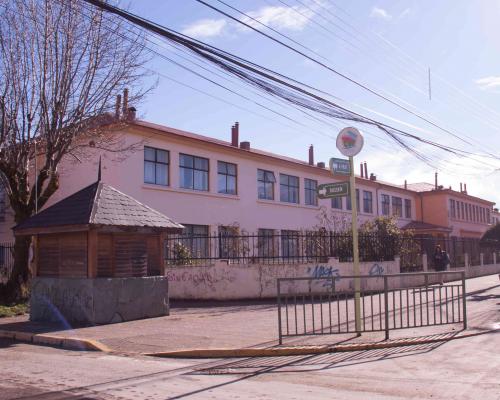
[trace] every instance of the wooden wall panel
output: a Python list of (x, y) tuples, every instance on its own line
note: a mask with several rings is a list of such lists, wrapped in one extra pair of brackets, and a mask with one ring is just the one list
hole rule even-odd
[(156, 276), (161, 275), (161, 271), (160, 250), (160, 239), (159, 235), (147, 235), (148, 267), (147, 276)]
[(71, 233), (43, 235), (39, 235), (38, 252), (38, 276), (87, 277), (87, 241), (86, 232), (76, 232)]
[(99, 277), (113, 277), (113, 238), (112, 234), (98, 234), (98, 250), (97, 275)]
[(60, 253), (59, 252), (59, 235), (39, 235), (38, 250), (38, 276), (49, 277), (58, 276), (59, 272)]
[(147, 276), (148, 257), (147, 250), (147, 241), (145, 235), (122, 235), (118, 234), (114, 236), (115, 277), (138, 277)]

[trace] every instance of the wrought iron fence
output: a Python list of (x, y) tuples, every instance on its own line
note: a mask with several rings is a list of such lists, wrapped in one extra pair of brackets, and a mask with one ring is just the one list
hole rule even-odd
[[(411, 273), (403, 275), (360, 276), (360, 325), (356, 327), (354, 292), (349, 283), (355, 276), (349, 276), (322, 278), (281, 278), (277, 280), (278, 321), (279, 341), (281, 345), (284, 337), (291, 337), (384, 331), (387, 340), (390, 330), (462, 323), (465, 329), (467, 325), (465, 293), (465, 273), (460, 271), (437, 273)], [(459, 280), (442, 285), (437, 284), (443, 280)]]
[(0, 282), (6, 282), (9, 278), (12, 272), (13, 267), (14, 263), (14, 243), (0, 243)]
[[(343, 261), (352, 261), (352, 236), (344, 233), (328, 232), (306, 232), (300, 233), (228, 235), (221, 234), (213, 236), (179, 235), (168, 237), (166, 241), (166, 260), (168, 264), (184, 265), (205, 263), (218, 259), (227, 259), (237, 263), (292, 263), (325, 262), (331, 257), (335, 257)], [(400, 245), (400, 240), (392, 236), (370, 235), (359, 235), (360, 261), (386, 261), (393, 260)]]
[[(258, 234), (244, 234), (236, 235), (222, 234), (210, 236), (190, 235), (169, 236), (166, 241), (166, 260), (168, 264), (183, 265), (208, 263), (218, 259), (228, 259), (235, 263), (265, 263), (269, 264), (326, 262), (330, 257), (337, 258), (344, 262), (352, 260), (352, 238), (350, 234), (324, 231), (306, 232), (287, 231), (287, 233), (276, 234), (265, 231)], [(435, 246), (439, 244), (449, 254), (452, 268), (465, 268), (465, 254), (469, 254), (469, 264), (480, 265), (480, 254), (483, 253), (484, 264), (493, 262), (493, 253), (500, 250), (500, 244), (492, 243), (486, 246), (476, 239), (451, 238), (447, 239), (424, 237), (403, 237), (396, 235), (359, 234), (360, 261), (391, 261), (397, 254), (401, 260), (401, 272), (418, 272), (423, 270), (422, 254), (427, 254), (428, 266), (431, 270), (435, 268), (434, 257)]]

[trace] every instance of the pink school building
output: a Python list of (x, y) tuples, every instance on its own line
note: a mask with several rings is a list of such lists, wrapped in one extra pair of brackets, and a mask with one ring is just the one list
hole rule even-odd
[[(132, 120), (119, 132), (125, 144), (135, 144), (139, 149), (119, 159), (103, 154), (102, 180), (147, 205), (165, 214), (186, 227), (186, 232), (199, 235), (216, 234), (229, 228), (251, 233), (279, 233), (302, 230), (313, 230), (322, 226), (334, 230), (346, 229), (350, 223), (350, 198), (317, 199), (316, 188), (319, 184), (345, 180), (344, 176), (333, 176), (323, 163), (314, 163), (313, 148), (309, 149), (307, 162), (254, 149), (249, 142), (239, 141), (238, 123), (232, 130), (230, 140), (224, 141), (138, 120)], [(436, 184), (420, 184), (396, 185), (377, 180), (374, 174), (368, 175), (366, 164), (357, 178), (357, 192), (359, 215), (359, 223), (381, 216), (396, 215), (399, 226), (413, 228), (417, 234), (445, 237), (466, 237), (479, 238), (491, 223), (494, 203), (469, 195), (464, 187), (460, 192), (444, 188)], [(67, 160), (60, 166), (61, 176), (60, 188), (48, 204), (52, 204), (94, 182), (97, 175), (99, 154), (96, 150), (85, 162), (77, 163)], [(12, 241), (11, 229), (14, 223), (4, 195), (0, 195), (0, 218), (1, 222), (0, 242)]]

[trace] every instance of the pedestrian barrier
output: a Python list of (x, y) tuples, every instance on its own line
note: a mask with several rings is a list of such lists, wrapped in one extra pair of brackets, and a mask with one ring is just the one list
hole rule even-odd
[[(282, 344), (284, 338), (289, 337), (371, 332), (383, 331), (387, 341), (390, 330), (462, 323), (465, 330), (467, 326), (465, 291), (465, 271), (451, 271), (447, 272), (409, 273), (405, 274), (348, 276), (317, 278), (281, 278), (277, 280), (277, 292), (279, 343)], [(359, 323), (356, 327), (355, 291), (353, 283), (356, 278), (360, 279), (359, 304)], [(457, 276), (457, 281), (441, 284), (443, 280), (451, 280), (453, 276)]]

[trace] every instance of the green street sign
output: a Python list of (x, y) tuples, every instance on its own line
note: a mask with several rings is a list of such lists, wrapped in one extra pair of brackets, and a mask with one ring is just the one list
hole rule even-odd
[(344, 182), (332, 183), (318, 185), (317, 190), (318, 198), (323, 199), (338, 197), (348, 196), (350, 189), (350, 185), (348, 181)]
[(350, 164), (349, 160), (336, 158), (331, 158), (329, 163), (331, 172), (335, 174), (350, 175)]

